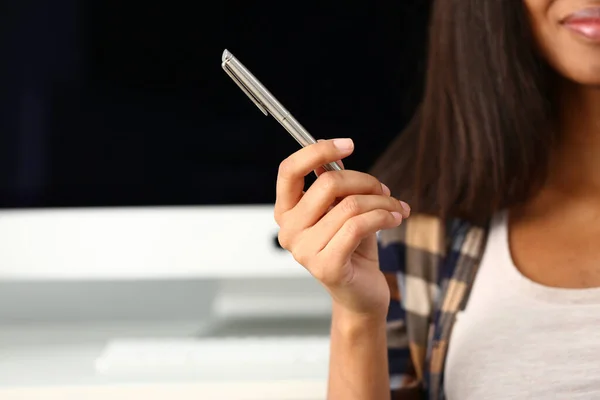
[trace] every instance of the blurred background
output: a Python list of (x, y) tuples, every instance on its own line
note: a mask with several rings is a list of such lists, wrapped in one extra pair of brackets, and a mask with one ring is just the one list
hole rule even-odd
[(299, 146), (276, 121), (260, 113), (219, 66), (225, 47), (246, 65), (316, 138), (353, 137), (357, 147), (345, 167), (366, 171), (407, 123), (420, 97), (429, 0), (369, 1), (248, 2), (224, 0), (218, 2), (79, 0), (6, 0), (0, 4), (0, 393), (2, 397), (60, 393), (61, 398), (105, 398), (108, 393), (134, 399), (142, 389), (146, 398), (293, 399), (323, 399), (326, 380), (329, 303), (327, 295), (290, 256), (278, 248), (272, 208), (278, 163)]

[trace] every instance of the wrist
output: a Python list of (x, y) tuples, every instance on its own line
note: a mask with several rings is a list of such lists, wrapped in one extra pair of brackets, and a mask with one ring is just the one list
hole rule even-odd
[(383, 310), (378, 312), (368, 313), (356, 313), (334, 302), (332, 309), (332, 329), (345, 336), (350, 335), (354, 336), (363, 334), (370, 335), (380, 331), (385, 331), (386, 325), (386, 316), (387, 310)]

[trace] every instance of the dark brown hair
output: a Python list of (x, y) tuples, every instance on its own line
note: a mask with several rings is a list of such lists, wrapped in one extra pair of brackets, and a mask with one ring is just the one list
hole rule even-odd
[(433, 6), (430, 22), (426, 77), (422, 101), (412, 121), (406, 129), (391, 145), (374, 166), (373, 173), (391, 188), (394, 195), (410, 203), (414, 211), (448, 217), (460, 217), (473, 221), (483, 222), (498, 210), (524, 200), (531, 195), (544, 177), (549, 150), (555, 135), (551, 131), (550, 76), (548, 67), (537, 53), (523, 1), (501, 0), (436, 0)]

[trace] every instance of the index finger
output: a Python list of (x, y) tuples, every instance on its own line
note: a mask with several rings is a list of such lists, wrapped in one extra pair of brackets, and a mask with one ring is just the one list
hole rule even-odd
[(304, 178), (313, 171), (325, 164), (339, 160), (346, 157), (352, 153), (354, 149), (354, 142), (350, 139), (335, 139), (320, 142), (310, 145), (299, 150), (288, 157), (280, 164), (277, 182), (276, 192), (275, 215), (279, 215), (293, 208), (298, 202), (302, 196), (304, 187)]

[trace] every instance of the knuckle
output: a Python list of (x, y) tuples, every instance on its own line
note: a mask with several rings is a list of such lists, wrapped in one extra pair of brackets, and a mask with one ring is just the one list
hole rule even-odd
[(296, 251), (293, 251), (292, 254), (293, 258), (301, 265), (308, 269), (309, 267), (310, 261), (310, 257), (308, 253), (304, 251), (300, 250)]
[(283, 249), (289, 250), (289, 243), (286, 237), (283, 235), (282, 236), (281, 231), (277, 236), (279, 244)]
[(340, 181), (338, 174), (332, 173), (331, 171), (327, 171), (321, 174), (317, 180), (319, 183), (322, 189), (326, 191), (333, 192), (338, 188)]
[(307, 269), (309, 269), (312, 262), (312, 255), (311, 251), (310, 244), (305, 241), (307, 240), (302, 240), (301, 241), (299, 237), (295, 237), (295, 243), (291, 246), (294, 247), (289, 250), (296, 262), (297, 262), (301, 265)]
[(273, 215), (274, 219), (277, 224), (277, 225), (281, 227), (282, 223), (281, 214), (277, 212), (274, 212)]
[(290, 250), (291, 244), (291, 238), (289, 234), (284, 230), (280, 230), (278, 233), (278, 240), (281, 247), (287, 250)]
[(341, 201), (340, 206), (343, 212), (347, 215), (356, 215), (360, 213), (361, 206), (359, 200), (357, 196), (348, 196)]
[(346, 221), (345, 226), (345, 230), (347, 235), (351, 237), (356, 237), (360, 235), (362, 224), (361, 224), (359, 219), (355, 217)]
[(285, 229), (289, 227), (290, 223), (290, 218), (289, 211), (285, 212), (281, 211), (277, 211), (277, 200), (276, 203), (276, 208), (275, 206), (276, 211), (274, 213), (274, 218), (277, 224), (281, 229)]
[(293, 170), (293, 163), (294, 165), (293, 158), (289, 157), (285, 159), (279, 164), (278, 172), (278, 176), (285, 176), (290, 175), (292, 170)]

